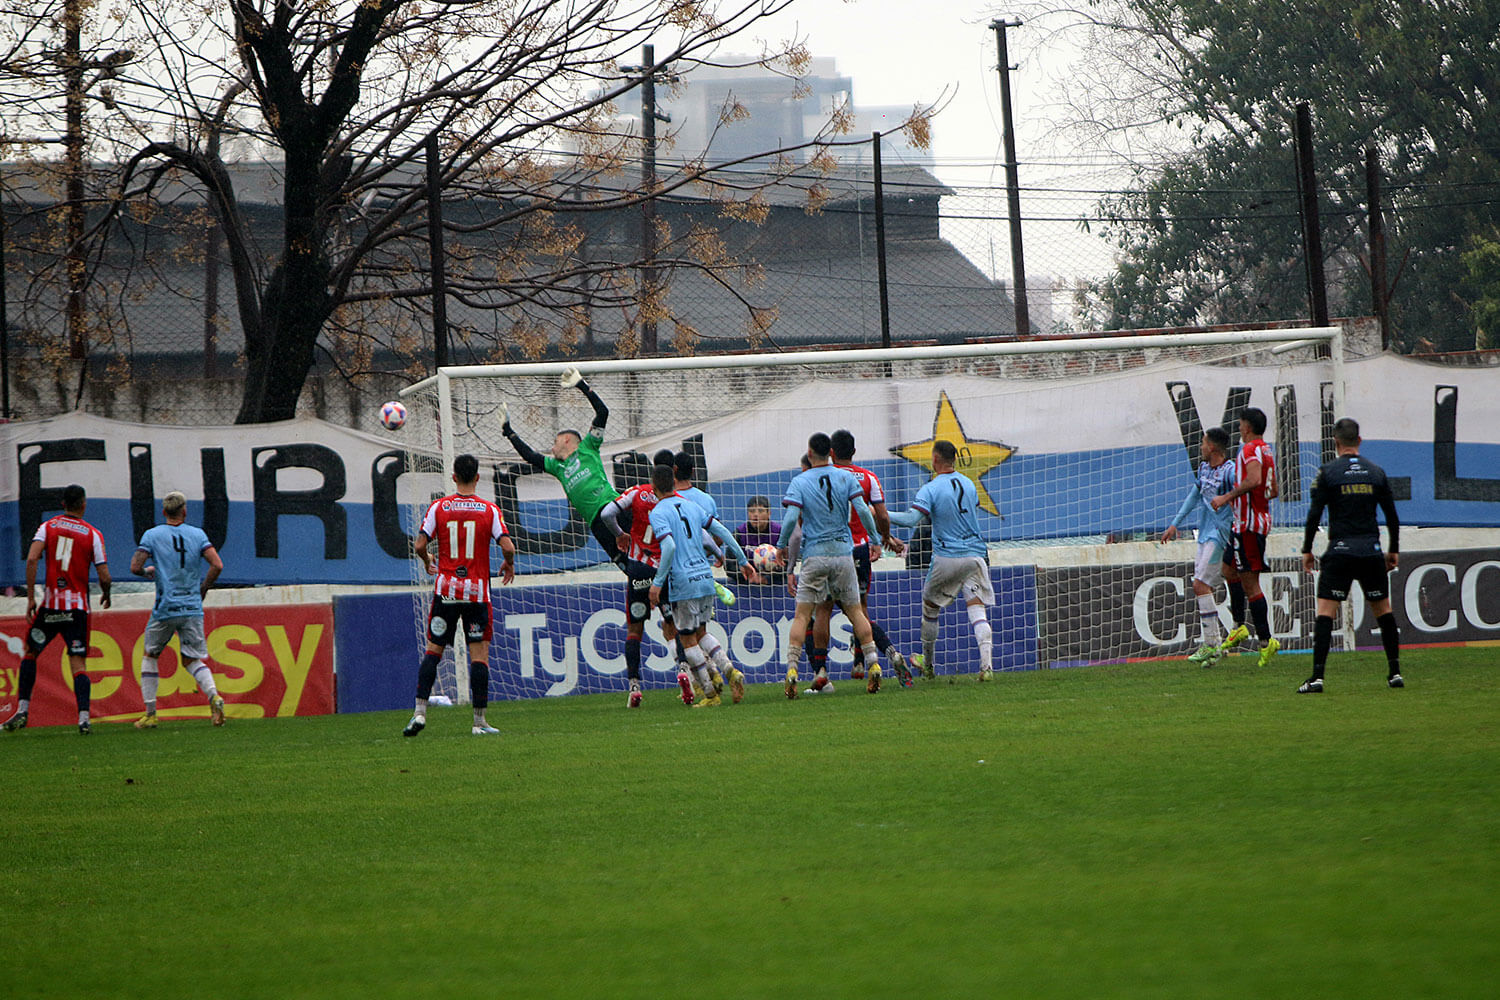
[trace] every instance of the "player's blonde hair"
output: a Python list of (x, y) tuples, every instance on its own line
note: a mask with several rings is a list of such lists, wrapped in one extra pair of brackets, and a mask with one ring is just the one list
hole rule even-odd
[(163, 514), (168, 517), (179, 516), (185, 512), (187, 500), (184, 494), (179, 491), (171, 491), (163, 498)]

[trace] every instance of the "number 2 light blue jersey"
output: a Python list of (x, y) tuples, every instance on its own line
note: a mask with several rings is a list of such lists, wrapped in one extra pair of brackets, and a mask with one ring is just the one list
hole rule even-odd
[(203, 607), (200, 589), (204, 565), (203, 552), (213, 545), (201, 528), (184, 523), (177, 525), (162, 524), (150, 528), (142, 535), (138, 549), (148, 554), (147, 562), (155, 567), (156, 599), (151, 618), (158, 619), (203, 615)]
[(791, 481), (782, 500), (783, 506), (799, 508), (802, 531), (801, 553), (804, 557), (853, 555), (852, 533), (849, 526), (851, 501), (858, 497), (864, 499), (861, 484), (854, 474), (842, 467), (827, 465), (812, 468), (802, 472)]
[(987, 547), (977, 522), (977, 491), (971, 479), (957, 472), (948, 472), (936, 476), (918, 491), (912, 506), (927, 516), (932, 526), (933, 555), (947, 557), (986, 556)]
[[(654, 536), (660, 544), (670, 537), (673, 541), (671, 563), (662, 567), (667, 570), (668, 592), (672, 601), (714, 595), (713, 568), (701, 542), (702, 534), (710, 517), (699, 504), (677, 493), (659, 500), (650, 513), (650, 523)], [(662, 578), (659, 570), (656, 578)]]

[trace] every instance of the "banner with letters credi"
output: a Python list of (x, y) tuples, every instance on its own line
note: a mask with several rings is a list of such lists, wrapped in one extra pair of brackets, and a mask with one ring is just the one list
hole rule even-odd
[[(490, 686), (491, 698), (508, 699), (626, 690), (624, 583), (571, 586), (501, 587), (494, 588)], [(340, 713), (411, 707), (420, 651), (412, 597), (403, 595), (353, 595), (335, 599)], [(794, 602), (783, 586), (738, 584), (735, 606), (717, 608), (711, 628), (750, 683), (768, 683), (782, 679)], [(1037, 664), (1035, 595), (1031, 567), (995, 567), (990, 570), (998, 601), (988, 616), (993, 627), (995, 668), (1003, 670), (1034, 669)], [(892, 641), (909, 656), (920, 649), (921, 573), (903, 571), (877, 573), (870, 600), (871, 615), (888, 629)], [(940, 672), (949, 674), (977, 672), (977, 650), (960, 601), (944, 613), (937, 658)], [(649, 687), (671, 687), (675, 682), (675, 661), (661, 635), (659, 617), (653, 613), (643, 650), (643, 678)], [(845, 678), (852, 660), (850, 624), (841, 613), (831, 622), (830, 675)]]
[[(332, 608), (325, 605), (242, 606), (206, 609), (205, 627), (210, 665), (230, 719), (327, 714), (334, 712)], [(90, 614), (91, 633), (87, 669), (91, 682), (91, 719), (96, 722), (135, 720), (143, 711), (139, 672), (149, 611), (96, 610)], [(72, 675), (67, 665), (63, 640), (58, 636), (38, 658), (38, 671), (29, 711), (29, 725), (65, 725), (77, 722)], [(176, 637), (159, 658), (158, 714), (163, 721), (209, 718), (208, 704), (179, 657)], [(20, 618), (0, 618), (0, 719), (15, 712), (27, 622)]]
[[(1037, 569), (1036, 577), (1042, 665), (1057, 667), (1187, 655), (1197, 648), (1197, 612), (1191, 589), (1193, 566), (1189, 563)], [(1392, 609), (1400, 627), (1403, 646), (1500, 643), (1500, 548), (1454, 551), (1402, 552), (1398, 569), (1390, 576)], [(1316, 578), (1303, 572), (1299, 560), (1272, 559), (1271, 572), (1260, 577), (1268, 599), (1272, 630), (1285, 650), (1310, 650), (1313, 644)], [(1352, 616), (1357, 648), (1379, 648), (1381, 641), (1376, 623), (1356, 585), (1353, 600), (1343, 605)], [(1219, 587), (1220, 621), (1230, 628), (1227, 593)]]
[[(635, 439), (607, 437), (603, 453), (619, 488), (648, 476), (647, 455), (661, 446), (691, 450), (728, 526), (738, 526), (751, 496), (768, 495), (774, 513), (811, 432), (848, 428), (856, 436), (856, 460), (882, 477), (890, 506), (904, 509), (930, 476), (933, 440), (950, 439), (958, 449), (958, 469), (978, 485), (980, 529), (990, 542), (1112, 537), (1162, 529), (1190, 482), (1203, 427), (1223, 422), (1237, 434), (1236, 413), (1250, 404), (1266, 411), (1282, 494), (1272, 513), (1282, 526), (1301, 524), (1314, 469), (1333, 454), (1328, 428), (1334, 416), (1327, 367), (1172, 364), (1065, 378), (957, 376), (811, 381), (692, 427)], [(26, 546), (40, 521), (58, 511), (62, 486), (77, 481), (90, 492), (88, 516), (104, 533), (113, 572), (123, 580), (138, 535), (157, 520), (161, 495), (178, 488), (189, 497), (189, 520), (204, 527), (225, 558), (224, 583), (409, 583), (410, 503), (449, 491), (452, 485), (429, 456), (411, 470), (401, 442), (312, 420), (221, 428), (145, 426), (75, 414), (44, 421), (0, 426), (0, 442), (15, 462), (0, 462), (0, 583), (21, 580)], [(1347, 411), (1363, 423), (1365, 454), (1388, 471), (1406, 524), (1500, 526), (1500, 372), (1482, 369), (1450, 369), (1384, 355), (1345, 365)], [(481, 476), (481, 493), (498, 501), (516, 538), (523, 575), (600, 563), (601, 551), (551, 478), (517, 462), (494, 460)], [(611, 428), (634, 423), (622, 400), (604, 400), (617, 409)]]

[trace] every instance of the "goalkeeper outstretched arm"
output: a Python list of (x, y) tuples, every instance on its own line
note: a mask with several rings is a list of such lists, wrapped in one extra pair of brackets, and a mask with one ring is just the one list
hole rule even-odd
[(513, 429), (507, 418), (503, 423), (501, 428), (503, 436), (511, 443), (521, 457), (538, 472), (546, 472), (545, 457), (529, 446)]
[(576, 368), (569, 368), (563, 375), (562, 380), (565, 387), (569, 385), (576, 386), (585, 396), (592, 406), (595, 415), (591, 428), (591, 433), (602, 438), (607, 422), (609, 414), (608, 407), (594, 391)]

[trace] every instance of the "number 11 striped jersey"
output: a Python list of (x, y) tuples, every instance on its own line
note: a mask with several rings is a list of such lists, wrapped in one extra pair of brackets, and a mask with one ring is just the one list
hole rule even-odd
[(490, 545), (508, 533), (501, 510), (494, 503), (474, 495), (454, 494), (435, 501), (428, 509), (420, 529), (429, 539), (429, 554), (436, 547), (439, 562), (433, 591), (436, 595), (454, 601), (488, 603), (490, 596)]

